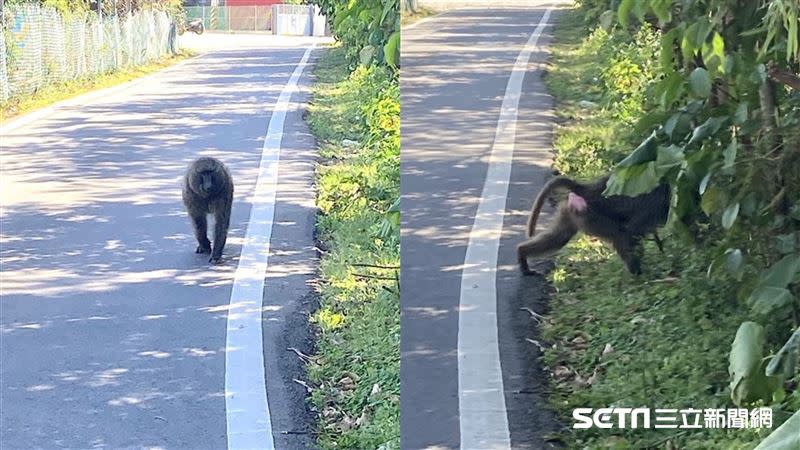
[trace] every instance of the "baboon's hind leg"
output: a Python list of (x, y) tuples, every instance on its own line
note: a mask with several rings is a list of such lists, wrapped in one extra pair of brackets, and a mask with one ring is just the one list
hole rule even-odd
[(640, 239), (636, 237), (620, 237), (613, 241), (612, 244), (614, 248), (623, 261), (627, 269), (631, 274), (638, 275), (642, 273), (641, 266), (641, 246)]
[(663, 244), (663, 242), (660, 237), (655, 230), (654, 232), (653, 230), (653, 237), (656, 244), (658, 248), (661, 253), (664, 253)]
[(207, 221), (206, 214), (202, 213), (203, 214), (190, 214), (192, 224), (198, 244), (195, 252), (199, 254), (202, 253), (207, 253), (211, 252), (211, 243), (207, 236)]
[(574, 224), (563, 214), (550, 229), (518, 245), (517, 249), (518, 253), (518, 260), (521, 270), (524, 275), (530, 275), (536, 273), (536, 271), (531, 270), (528, 263), (528, 258), (543, 258), (551, 255), (563, 247), (574, 237), (578, 230)]

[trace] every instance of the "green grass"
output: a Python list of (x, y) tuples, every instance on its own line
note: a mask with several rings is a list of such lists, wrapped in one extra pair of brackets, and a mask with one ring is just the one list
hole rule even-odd
[[(627, 274), (616, 255), (598, 242), (584, 237), (573, 242), (557, 259), (557, 269), (550, 275), (555, 290), (550, 303), (550, 314), (543, 328), (543, 338), (553, 345), (545, 351), (544, 360), (552, 375), (550, 401), (566, 426), (560, 437), (569, 448), (752, 449), (770, 430), (626, 430), (572, 430), (572, 408), (618, 406), (660, 408), (732, 408), (727, 370), (729, 350), (739, 324), (749, 318), (747, 308), (742, 307), (735, 284), (723, 284), (705, 275), (710, 250), (688, 246), (677, 239), (668, 237), (664, 255), (651, 243), (646, 243), (645, 272), (640, 278)], [(609, 111), (598, 75), (609, 64), (614, 48), (599, 49), (589, 40), (578, 10), (565, 13), (555, 32), (552, 63), (546, 81), (555, 98), (561, 122), (555, 134), (556, 166), (565, 174), (589, 178), (607, 170), (638, 140), (639, 133)], [(790, 415), (776, 410), (774, 429)], [(599, 106), (585, 109), (577, 104), (583, 100), (595, 102)]]
[[(362, 68), (350, 73), (342, 48), (333, 48), (322, 57), (315, 68), (316, 82), (308, 121), (320, 144), (324, 161), (318, 171), (319, 238), (326, 251), (321, 263), (322, 281), (320, 307), (312, 319), (318, 331), (317, 354), (307, 368), (313, 386), (312, 403), (319, 414), (318, 443), (322, 449), (399, 449), (399, 289), (395, 267), (399, 266), (399, 232), (392, 228), (386, 233), (386, 211), (399, 193), (399, 99), (395, 99), (397, 81), (376, 70), (367, 71)], [(395, 105), (386, 110), (378, 107), (376, 115), (367, 114), (370, 105)], [(386, 134), (380, 128), (381, 124), (395, 131)]]
[(33, 93), (13, 98), (0, 105), (0, 121), (4, 121), (19, 115), (39, 109), (60, 101), (75, 97), (88, 92), (118, 85), (163, 69), (195, 55), (187, 51), (181, 51), (179, 54), (161, 59), (148, 64), (121, 70), (89, 78), (84, 78), (61, 83), (52, 84), (41, 88)]

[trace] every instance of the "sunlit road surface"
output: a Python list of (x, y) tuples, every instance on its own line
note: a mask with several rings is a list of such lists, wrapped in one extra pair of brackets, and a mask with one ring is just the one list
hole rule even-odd
[[(3, 130), (0, 158), (0, 261), (2, 268), (0, 311), (0, 401), (0, 448), (226, 448), (225, 354), (241, 349), (225, 347), (227, 314), (248, 314), (247, 305), (230, 305), (231, 288), (250, 214), (265, 134), (276, 100), (312, 40), (249, 35), (221, 36), (181, 36), (181, 40), (203, 55), (129, 85), (126, 89), (105, 91), (81, 103), (68, 103), (31, 122)], [(314, 200), (313, 195), (314, 143), (300, 115), (310, 87), (310, 66), (303, 74), (286, 116), (262, 314), (266, 382), (276, 448), (307, 448), (309, 441), (303, 388), (290, 380), (300, 375), (300, 362), (286, 348), (306, 344), (304, 309), (310, 300), (316, 254), (313, 248)], [(221, 158), (233, 172), (236, 188), (230, 232), (222, 266), (209, 266), (207, 255), (194, 255), (195, 242), (181, 202), (181, 178), (189, 162), (202, 154)]]
[(550, 447), (544, 436), (556, 427), (542, 394), (546, 386), (537, 357), (537, 347), (527, 339), (535, 337), (535, 323), (522, 307), (541, 312), (547, 287), (543, 277), (520, 277), (514, 248), (523, 239), (526, 217), (534, 196), (546, 179), (551, 163), (551, 101), (540, 78), (557, 12), (549, 3), (531, 1), (528, 8), (461, 9), (430, 18), (402, 31), (401, 120), (401, 187), (402, 195), (401, 236), (402, 308), (401, 331), (401, 447), (411, 449), (538, 449)]

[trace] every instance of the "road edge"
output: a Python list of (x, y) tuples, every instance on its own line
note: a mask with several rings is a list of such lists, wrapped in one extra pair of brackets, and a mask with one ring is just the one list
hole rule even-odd
[(511, 445), (500, 356), (497, 317), (496, 275), (498, 254), (514, 152), (518, 107), (527, 65), (554, 8), (550, 6), (545, 11), (517, 58), (510, 74), (502, 103), (481, 196), (469, 237), (463, 269), (459, 305), (458, 338), (458, 381), (460, 441), (461, 449), (488, 448), (509, 449)]
[[(305, 51), (273, 107), (263, 145), (259, 173), (254, 191), (250, 217), (232, 287), (227, 318), (225, 365), (225, 385), (227, 440), (227, 449), (265, 449), (270, 450), (275, 449), (265, 376), (262, 310), (263, 305), (264, 277), (268, 264), (272, 226), (274, 220), (280, 155), (286, 117), (292, 96), (298, 88), (298, 82), (316, 45), (312, 43)], [(250, 306), (236, 315), (231, 315), (231, 310), (244, 305)]]

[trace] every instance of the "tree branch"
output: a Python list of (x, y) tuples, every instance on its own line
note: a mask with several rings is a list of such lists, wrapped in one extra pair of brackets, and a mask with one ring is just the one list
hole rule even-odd
[(800, 76), (786, 70), (781, 70), (773, 67), (768, 70), (768, 76), (772, 79), (783, 84), (792, 88), (800, 91)]

